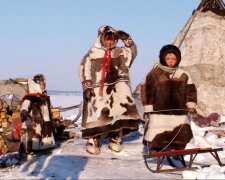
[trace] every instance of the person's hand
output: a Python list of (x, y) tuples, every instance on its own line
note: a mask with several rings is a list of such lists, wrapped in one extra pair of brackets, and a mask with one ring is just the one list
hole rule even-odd
[(21, 121), (23, 122), (27, 119), (29, 115), (28, 111), (24, 110), (23, 109), (20, 113)]
[(86, 100), (89, 101), (90, 101), (92, 97), (95, 97), (95, 93), (93, 88), (88, 88), (84, 90), (83, 94)]
[(128, 34), (125, 32), (120, 30), (119, 29), (116, 33), (119, 39), (123, 40), (127, 40), (129, 38), (129, 34)]

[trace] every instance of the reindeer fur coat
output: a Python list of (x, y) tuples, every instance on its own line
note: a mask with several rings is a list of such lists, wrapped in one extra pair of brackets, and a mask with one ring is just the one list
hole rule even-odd
[[(83, 124), (82, 137), (87, 139), (99, 136), (103, 137), (107, 137), (110, 132), (119, 132), (123, 135), (127, 135), (134, 131), (138, 130), (138, 124), (140, 117), (137, 110), (132, 94), (129, 76), (129, 70), (137, 54), (137, 48), (130, 36), (128, 40), (124, 40), (125, 47), (113, 47), (110, 51), (111, 60), (109, 70), (103, 75), (103, 58), (107, 50), (102, 43), (102, 38), (107, 31), (117, 32), (114, 29), (108, 26), (104, 26), (99, 28), (97, 40), (93, 47), (88, 52), (83, 59), (80, 66), (80, 77), (84, 90), (88, 88), (93, 88), (96, 96), (87, 102), (84, 98), (83, 117)], [(99, 95), (102, 78), (104, 78), (103, 95)]]

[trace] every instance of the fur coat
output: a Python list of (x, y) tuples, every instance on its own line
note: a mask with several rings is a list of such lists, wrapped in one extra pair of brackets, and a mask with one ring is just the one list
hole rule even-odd
[[(150, 143), (151, 147), (161, 151), (163, 148), (170, 149), (184, 149), (187, 143), (191, 140), (193, 136), (188, 116), (187, 115), (187, 108), (196, 108), (197, 98), (197, 91), (195, 86), (193, 83), (189, 74), (180, 68), (177, 67), (180, 61), (180, 55), (176, 57), (178, 57), (178, 62), (174, 72), (167, 72), (163, 69), (162, 60), (161, 58), (160, 64), (156, 64), (152, 70), (148, 73), (144, 81), (141, 86), (141, 96), (145, 114), (149, 115), (145, 124), (144, 141)], [(165, 55), (160, 54), (160, 57), (165, 56)]]
[(50, 97), (45, 94), (43, 94), (40, 88), (40, 85), (36, 84), (33, 80), (35, 76), (31, 76), (28, 80), (29, 93), (23, 98), (21, 106), (21, 112), (24, 111), (28, 112), (28, 116), (24, 122), (22, 122), (21, 136), (20, 151), (22, 152), (29, 153), (33, 151), (36, 151), (55, 147), (55, 142), (53, 129), (52, 122), (52, 118), (50, 110)]
[[(83, 124), (82, 137), (87, 139), (98, 136), (105, 137), (111, 132), (119, 132), (123, 135), (126, 135), (134, 131), (138, 130), (138, 124), (140, 117), (137, 110), (132, 94), (129, 76), (129, 70), (137, 54), (137, 48), (130, 36), (128, 40), (124, 40), (125, 47), (115, 47), (107, 51), (102, 42), (102, 38), (106, 32), (110, 31), (115, 32), (117, 31), (107, 25), (99, 28), (97, 40), (93, 47), (88, 52), (83, 59), (80, 66), (80, 77), (84, 91), (88, 88), (93, 88), (95, 95), (91, 100), (87, 102), (84, 97), (83, 116)], [(104, 65), (103, 58), (107, 52), (110, 53), (110, 65), (108, 71), (104, 71)], [(100, 91), (102, 79), (104, 79), (104, 83), (102, 89), (103, 93), (100, 96)]]

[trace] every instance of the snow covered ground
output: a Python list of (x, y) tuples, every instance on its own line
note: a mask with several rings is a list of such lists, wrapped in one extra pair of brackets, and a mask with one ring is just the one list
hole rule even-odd
[[(86, 140), (82, 139), (80, 130), (81, 118), (77, 122), (78, 127), (67, 129), (76, 133), (76, 137), (57, 144), (57, 147), (48, 153), (37, 156), (32, 156), (25, 162), (18, 166), (9, 167), (0, 169), (0, 179), (79, 179), (171, 179), (169, 178), (178, 179), (225, 179), (225, 167), (218, 166), (216, 161), (209, 153), (196, 155), (195, 163), (208, 164), (212, 166), (202, 169), (200, 168), (194, 171), (185, 171), (166, 173), (153, 173), (149, 171), (145, 165), (143, 157), (144, 147), (142, 144), (142, 128), (128, 137), (123, 138), (123, 151), (119, 153), (115, 153), (108, 149), (107, 144), (107, 140), (104, 140), (101, 149), (101, 153), (98, 155), (92, 155), (86, 152), (85, 146), (86, 144)], [(195, 139), (192, 143), (188, 144), (187, 148), (200, 147), (221, 147), (225, 148), (225, 138), (219, 138), (214, 134), (209, 131), (213, 128), (211, 127), (201, 128), (192, 123), (192, 127)], [(79, 104), (82, 100), (82, 95), (67, 95), (51, 95), (52, 103), (54, 107), (67, 107)], [(74, 119), (78, 113), (78, 109), (63, 112), (62, 114), (65, 119)], [(222, 162), (225, 163), (225, 151), (220, 151), (219, 155)], [(225, 121), (225, 117), (222, 117), (221, 121)], [(151, 165), (151, 166), (155, 166), (154, 161)]]

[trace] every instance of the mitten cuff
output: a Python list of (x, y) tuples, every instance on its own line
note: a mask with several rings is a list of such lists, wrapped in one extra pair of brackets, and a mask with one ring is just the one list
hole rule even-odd
[(93, 88), (93, 85), (91, 80), (86, 80), (82, 82), (82, 86), (83, 90), (85, 90), (89, 88)]

